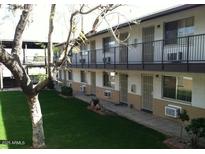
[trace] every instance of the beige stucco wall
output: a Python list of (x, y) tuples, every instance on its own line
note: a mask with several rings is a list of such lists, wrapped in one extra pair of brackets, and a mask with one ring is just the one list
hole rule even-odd
[[(164, 73), (162, 72), (158, 72), (153, 74), (154, 76), (153, 85), (154, 89), (153, 93), (153, 97), (157, 99), (162, 99), (162, 77), (163, 75), (180, 76), (185, 76), (192, 77), (192, 98), (191, 105), (195, 107), (204, 108), (205, 110), (205, 76), (204, 74), (190, 73), (184, 73), (168, 72)], [(179, 104), (183, 104), (183, 102), (179, 101), (173, 100), (173, 102), (177, 102)], [(159, 75), (159, 77), (156, 77), (156, 75)]]
[[(165, 106), (167, 106), (169, 104), (179, 106), (186, 110), (188, 115), (189, 115), (190, 119), (196, 118), (203, 117), (205, 118), (205, 109), (194, 107), (190, 105), (186, 105), (175, 103), (165, 100), (154, 99), (153, 106), (153, 114), (158, 116), (165, 117)], [(172, 119), (174, 118), (170, 118), (166, 116), (166, 118)]]
[(129, 105), (133, 105), (134, 108), (138, 110), (141, 110), (142, 108), (141, 96), (140, 95), (136, 95), (128, 93), (128, 103)]
[[(96, 96), (101, 99), (111, 102), (115, 103), (119, 103), (119, 91), (113, 90), (113, 89), (98, 87), (96, 87)], [(108, 97), (104, 96), (104, 92), (105, 90), (109, 90), (111, 93), (111, 97)]]
[[(187, 111), (191, 118), (200, 117), (204, 117), (205, 111), (205, 75), (203, 74), (184, 73), (168, 72), (160, 72), (138, 71), (117, 71), (117, 75), (118, 77), (121, 72), (128, 74), (128, 104), (132, 104), (135, 109), (140, 110), (142, 109), (142, 104), (141, 95), (142, 97), (141, 89), (142, 85), (141, 84), (142, 77), (140, 77), (144, 74), (152, 75), (153, 77), (153, 114), (159, 116), (165, 117), (164, 110), (165, 106), (169, 104), (179, 106), (186, 110), (188, 110)], [(175, 100), (162, 98), (162, 76), (164, 75), (181, 76), (188, 76), (193, 78), (192, 93), (192, 100), (191, 104), (187, 104), (183, 102)], [(119, 96), (120, 94), (119, 89), (115, 88), (103, 87), (102, 82), (103, 82), (102, 73), (105, 70), (101, 70), (97, 69), (99, 70), (93, 70), (91, 71), (96, 71), (96, 96), (100, 98), (101, 99), (115, 103), (119, 103)], [(73, 73), (74, 78), (72, 79), (76, 80), (72, 82), (72, 86), (74, 91), (74, 93), (80, 92), (80, 85), (86, 85), (86, 93), (84, 94), (90, 94), (90, 84), (86, 83), (82, 83), (78, 81), (79, 77), (77, 79), (77, 76), (81, 74), (79, 74), (80, 69), (73, 69)], [(112, 94), (110, 98), (106, 98), (104, 95), (104, 90), (109, 90)], [(131, 87), (132, 83), (136, 85), (136, 92), (132, 92)], [(87, 81), (88, 80), (90, 80), (90, 75), (88, 75)], [(87, 71), (87, 73), (90, 74), (90, 71)], [(119, 84), (119, 80), (117, 82), (118, 86)]]

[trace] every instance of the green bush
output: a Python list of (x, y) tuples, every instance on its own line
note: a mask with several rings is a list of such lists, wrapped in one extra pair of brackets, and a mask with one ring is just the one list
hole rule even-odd
[(66, 96), (72, 96), (73, 94), (73, 89), (71, 87), (63, 86), (61, 88), (61, 93)]
[(50, 80), (47, 86), (48, 89), (54, 89), (54, 85), (53, 80)]
[(185, 121), (189, 121), (190, 117), (189, 119), (189, 115), (188, 115), (186, 110), (182, 110), (179, 115), (179, 119), (181, 120), (181, 124), (180, 137), (182, 140), (183, 128), (184, 130)]
[(200, 138), (205, 138), (205, 118), (195, 118), (197, 119), (192, 119), (190, 124), (185, 128), (188, 133), (191, 137), (191, 143), (193, 148), (197, 148), (198, 146), (199, 137)]

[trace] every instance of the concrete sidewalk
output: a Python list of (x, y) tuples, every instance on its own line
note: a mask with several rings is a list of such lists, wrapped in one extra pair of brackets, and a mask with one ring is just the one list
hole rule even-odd
[(15, 87), (17, 88), (5, 88), (0, 90), (1, 91), (21, 91), (23, 90), (19, 87)]
[[(106, 109), (115, 113), (120, 116), (124, 117), (128, 119), (143, 125), (165, 134), (169, 136), (172, 136), (179, 137), (181, 127), (179, 123), (163, 118), (155, 116), (149, 113), (144, 112), (125, 106), (116, 105), (110, 102), (100, 100), (100, 104)], [(80, 95), (75, 95), (75, 97), (86, 102), (90, 102), (92, 97), (88, 96)], [(183, 138), (187, 140), (188, 136), (185, 130), (183, 132)]]

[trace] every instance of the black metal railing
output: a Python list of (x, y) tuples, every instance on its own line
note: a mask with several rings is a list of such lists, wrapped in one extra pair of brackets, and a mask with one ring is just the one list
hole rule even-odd
[(23, 58), (23, 64), (27, 65), (30, 64), (45, 64), (45, 56), (26, 56), (24, 57)]
[(142, 66), (150, 64), (179, 64), (203, 63), (205, 63), (205, 34), (198, 34), (200, 35), (195, 35), (183, 37), (179, 37), (172, 40), (159, 40), (134, 44), (130, 44), (126, 46), (124, 45), (109, 48), (109, 50), (98, 49), (94, 50), (84, 51), (74, 54), (72, 58), (72, 67), (93, 68), (116, 68), (120, 67), (125, 68), (129, 68), (133, 65), (142, 65)]

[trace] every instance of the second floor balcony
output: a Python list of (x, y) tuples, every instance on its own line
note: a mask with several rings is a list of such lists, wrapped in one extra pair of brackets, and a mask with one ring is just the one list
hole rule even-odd
[(201, 34), (199, 35), (195, 35), (177, 38), (172, 40), (159, 40), (134, 44), (124, 45), (119, 46), (110, 48), (85, 51), (80, 52), (76, 54), (73, 54), (72, 59), (72, 63), (71, 67), (82, 68), (90, 68), (113, 69), (119, 69), (142, 70), (166, 71), (185, 72), (205, 72), (205, 34)]
[(37, 65), (35, 66), (41, 65), (45, 65), (45, 56), (25, 56), (23, 59), (23, 64), (26, 65)]

